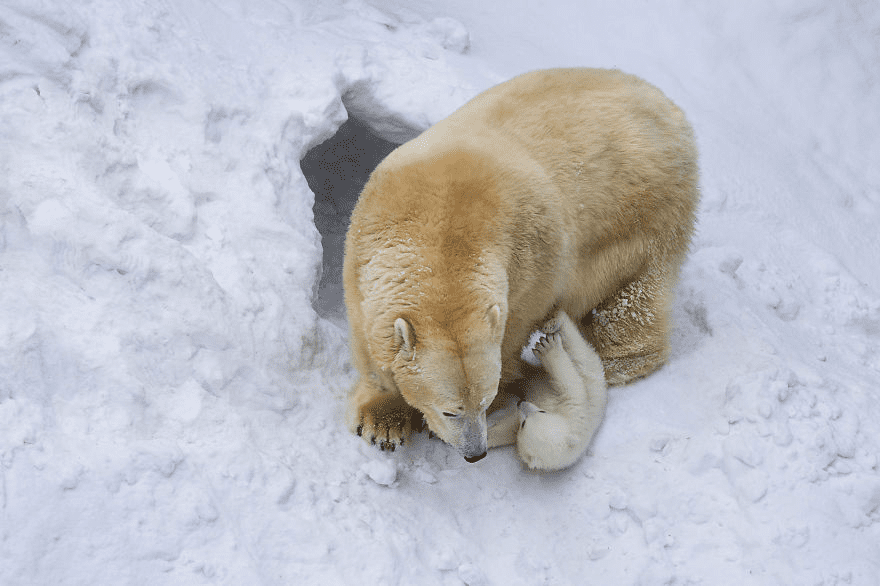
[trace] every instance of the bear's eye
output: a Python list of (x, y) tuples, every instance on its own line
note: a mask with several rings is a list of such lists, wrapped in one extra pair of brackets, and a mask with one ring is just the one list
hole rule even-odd
[(447, 417), (454, 417), (458, 415), (456, 413), (446, 412), (442, 412), (442, 416), (443, 415)]
[(523, 429), (526, 421), (524, 421), (526, 420), (522, 421), (520, 429)]

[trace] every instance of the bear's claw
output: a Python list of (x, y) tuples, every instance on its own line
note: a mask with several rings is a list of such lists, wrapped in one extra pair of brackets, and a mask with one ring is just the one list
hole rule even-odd
[(551, 352), (562, 349), (562, 339), (560, 331), (550, 332), (540, 338), (536, 344), (533, 352), (539, 359)]
[(372, 445), (376, 445), (383, 451), (395, 451), (398, 445), (403, 445), (411, 432), (417, 412), (400, 397), (379, 396), (359, 407), (360, 419), (356, 429), (356, 434)]

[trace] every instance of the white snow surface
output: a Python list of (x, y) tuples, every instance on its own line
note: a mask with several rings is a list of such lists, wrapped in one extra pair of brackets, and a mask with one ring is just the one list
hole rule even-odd
[[(876, 584), (880, 573), (880, 238), (880, 6), (870, 1), (618, 2), (334, 2), (261, 0), (119, 1), (4, 0), (0, 6), (0, 584), (827, 584)], [(422, 436), (392, 455), (366, 445), (343, 428), (344, 395), (354, 379), (340, 310), (316, 313), (323, 249), (300, 159), (352, 116), (389, 140), (403, 141), (448, 114), (477, 92), (522, 71), (562, 65), (618, 67), (656, 83), (690, 115), (700, 144), (703, 195), (698, 232), (676, 297), (673, 357), (667, 367), (641, 382), (611, 390), (606, 420), (585, 459), (559, 474), (529, 474), (506, 447), (471, 465), (439, 441)], [(338, 270), (342, 218), (326, 252)]]

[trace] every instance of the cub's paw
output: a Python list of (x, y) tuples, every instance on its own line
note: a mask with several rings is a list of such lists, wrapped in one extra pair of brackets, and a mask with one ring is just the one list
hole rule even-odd
[(566, 312), (558, 310), (554, 317), (550, 319), (543, 325), (541, 329), (545, 334), (558, 333), (561, 337), (561, 342), (564, 350), (571, 355), (575, 357), (588, 352), (588, 347), (578, 327)]
[(533, 350), (536, 357), (544, 364), (546, 360), (550, 359), (556, 354), (565, 352), (562, 342), (562, 337), (560, 331), (556, 331), (551, 333), (547, 333), (538, 340)]
[(562, 332), (564, 336), (570, 336), (579, 333), (578, 329), (571, 317), (564, 311), (559, 309), (554, 316), (545, 322), (543, 326), (540, 328), (542, 332), (546, 334), (558, 332)]
[(560, 309), (556, 314), (542, 325), (540, 329), (543, 334), (551, 334), (560, 331), (562, 328), (564, 318), (567, 318), (567, 314)]
[(379, 396), (361, 406), (358, 411), (359, 421), (356, 431), (357, 435), (373, 445), (378, 445), (382, 451), (389, 450), (393, 452), (397, 446), (402, 445), (410, 438), (414, 421), (418, 421), (421, 416), (416, 410), (408, 405), (401, 396), (391, 397)]

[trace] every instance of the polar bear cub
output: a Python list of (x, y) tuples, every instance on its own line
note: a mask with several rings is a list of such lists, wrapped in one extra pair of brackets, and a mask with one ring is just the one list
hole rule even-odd
[(519, 457), (529, 468), (548, 471), (561, 469), (572, 465), (585, 452), (602, 420), (607, 400), (607, 386), (603, 367), (600, 357), (581, 335), (577, 327), (565, 312), (560, 311), (555, 317), (546, 323), (542, 329), (545, 335), (540, 339), (533, 351), (547, 372), (550, 381), (540, 381), (533, 385), (525, 399), (518, 404), (519, 427), (516, 440)]

